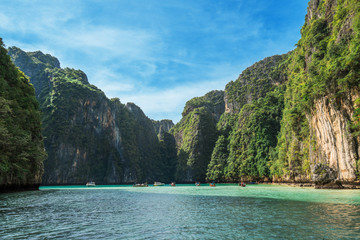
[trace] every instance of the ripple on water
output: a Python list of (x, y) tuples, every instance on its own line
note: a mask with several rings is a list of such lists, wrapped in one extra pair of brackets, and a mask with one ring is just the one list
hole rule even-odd
[(52, 190), (45, 187), (42, 191), (6, 194), (0, 195), (0, 235), (7, 239), (26, 239), (30, 238), (39, 239), (112, 239), (116, 238), (123, 239), (239, 239), (258, 238), (323, 239), (357, 238), (360, 228), (360, 200), (358, 191), (348, 191), (320, 190), (258, 185), (242, 188), (235, 185), (219, 185), (215, 188), (204, 186), (199, 187), (184, 185), (180, 185), (176, 187), (159, 187), (137, 188), (117, 186), (113, 187), (88, 189), (71, 187)]

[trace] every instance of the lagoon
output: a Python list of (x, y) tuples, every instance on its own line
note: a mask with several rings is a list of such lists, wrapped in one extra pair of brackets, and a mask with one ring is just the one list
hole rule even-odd
[(9, 239), (170, 239), (357, 239), (360, 235), (360, 190), (321, 190), (306, 188), (271, 185), (249, 185), (243, 188), (236, 185), (224, 184), (213, 187), (205, 185), (199, 187), (187, 185), (135, 188), (131, 186), (100, 186), (88, 188), (81, 186), (41, 187), (39, 191), (0, 194), (0, 238)]

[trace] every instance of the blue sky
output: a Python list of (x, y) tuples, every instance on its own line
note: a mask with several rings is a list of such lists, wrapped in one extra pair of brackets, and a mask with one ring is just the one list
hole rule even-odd
[(17, 46), (26, 51), (40, 50), (45, 53), (49, 53), (59, 59), (62, 67), (68, 67), (83, 70), (88, 76), (89, 82), (102, 89), (109, 98), (118, 97), (122, 103), (133, 102), (141, 107), (147, 116), (155, 120), (172, 119), (175, 123), (180, 120), (182, 111), (186, 101), (194, 97), (201, 96), (212, 90), (223, 90), (228, 82), (236, 79), (245, 68), (268, 56), (285, 53), (292, 50), (300, 37), (300, 30), (304, 22), (308, 0), (149, 0), (58, 0), (54, 1), (18, 0), (0, 0), (0, 35), (7, 46)]

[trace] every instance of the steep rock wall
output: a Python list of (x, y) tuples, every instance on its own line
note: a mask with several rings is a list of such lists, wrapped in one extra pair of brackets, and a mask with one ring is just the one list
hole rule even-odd
[(166, 133), (170, 131), (170, 130), (174, 125), (174, 123), (170, 120), (165, 119), (165, 120), (158, 121), (152, 120), (155, 130), (156, 134), (157, 132), (158, 136), (160, 136), (164, 133)]
[(212, 91), (201, 97), (197, 97), (190, 100), (185, 105), (181, 121), (174, 126), (170, 131), (170, 132), (175, 138), (178, 151), (178, 162), (176, 174), (176, 180), (182, 182), (205, 181), (207, 168), (210, 161), (212, 152), (217, 138), (217, 134), (216, 124), (225, 110), (224, 95), (224, 91)]
[(351, 116), (353, 115), (353, 111), (351, 102), (340, 102), (340, 108), (335, 105), (328, 97), (323, 97), (315, 102), (315, 106), (309, 119), (310, 125), (310, 132), (316, 136), (316, 151), (314, 151), (309, 155), (313, 166), (318, 162), (323, 162), (337, 171), (337, 178), (342, 181), (350, 182), (356, 180), (356, 161), (358, 158), (358, 153), (355, 140), (351, 134), (349, 125)]
[(42, 118), (45, 147), (48, 153), (48, 157), (44, 164), (46, 169), (43, 178), (43, 184), (83, 184), (91, 180), (101, 184), (113, 184), (118, 183), (162, 181), (166, 179), (173, 180), (174, 176), (167, 172), (162, 163), (170, 161), (166, 155), (161, 152), (160, 143), (152, 123), (145, 115), (139, 107), (132, 103), (125, 105), (121, 103), (119, 99), (108, 99), (102, 91), (89, 83), (86, 74), (80, 70), (76, 70), (68, 68), (62, 69), (57, 59), (49, 55), (39, 52), (31, 52), (27, 53), (15, 47), (9, 48), (9, 54), (20, 69), (29, 74), (31, 82), (34, 84), (43, 114)]
[(305, 23), (301, 31), (302, 36), (293, 52), (289, 62), (289, 80), (286, 85), (287, 89), (285, 95), (285, 106), (281, 132), (279, 137), (278, 154), (273, 166), (273, 178), (282, 181), (311, 181), (315, 166), (321, 164), (328, 166), (336, 172), (337, 180), (344, 182), (351, 182), (357, 180), (359, 174), (357, 163), (359, 156), (357, 130), (358, 120), (355, 116), (358, 111), (357, 102), (359, 98), (359, 66), (360, 52), (358, 47), (360, 43), (359, 39), (360, 27), (360, 7), (358, 1), (328, 0), (310, 0)]
[(29, 82), (29, 80), (11, 61), (0, 37), (0, 133), (0, 191), (7, 191), (37, 189), (39, 187), (44, 169), (43, 162), (46, 157), (44, 149), (43, 137), (41, 133), (40, 108), (35, 96), (35, 92), (33, 87)]

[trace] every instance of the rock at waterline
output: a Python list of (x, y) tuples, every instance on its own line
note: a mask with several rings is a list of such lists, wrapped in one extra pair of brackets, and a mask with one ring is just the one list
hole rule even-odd
[(314, 167), (313, 172), (313, 180), (315, 184), (315, 188), (318, 189), (340, 189), (344, 188), (341, 183), (337, 179), (337, 172), (333, 169), (328, 166), (321, 163), (317, 163)]

